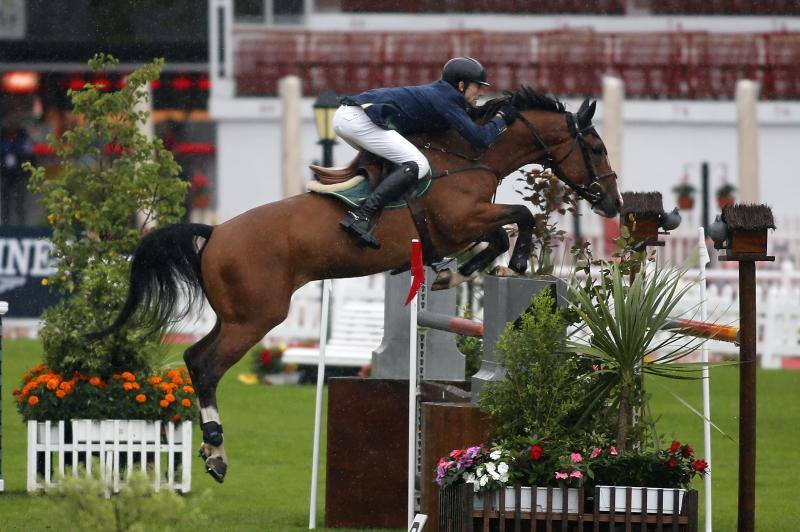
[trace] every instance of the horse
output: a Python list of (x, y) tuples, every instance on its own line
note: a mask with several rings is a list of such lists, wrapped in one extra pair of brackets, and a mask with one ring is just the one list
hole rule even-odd
[[(384, 211), (374, 233), (382, 243), (381, 249), (359, 248), (351, 237), (339, 228), (338, 220), (345, 214), (345, 205), (329, 196), (308, 192), (257, 207), (214, 227), (200, 224), (174, 224), (153, 230), (141, 239), (132, 256), (129, 291), (126, 302), (114, 322), (96, 335), (110, 334), (132, 320), (158, 331), (174, 319), (179, 301), (185, 301), (183, 288), (190, 293), (185, 312), (202, 293), (217, 316), (213, 330), (185, 351), (184, 359), (198, 396), (203, 439), (199, 452), (209, 474), (222, 483), (227, 471), (222, 425), (215, 394), (219, 380), (249, 349), (286, 318), (293, 292), (310, 281), (360, 276), (410, 267), (409, 241), (418, 234), (408, 209)], [(476, 110), (475, 121), (489, 120), (501, 105), (510, 101), (520, 112), (518, 119), (487, 149), (480, 153), (454, 131), (410, 137), (430, 159), (438, 172), (427, 194), (417, 199), (430, 214), (428, 233), (438, 255), (451, 255), (478, 241), (489, 244), (458, 271), (463, 278), (489, 265), (495, 258), (509, 249), (509, 241), (503, 226), (517, 223), (519, 234), (508, 266), (519, 274), (525, 274), (532, 245), (533, 217), (527, 206), (493, 204), (494, 193), (503, 177), (532, 162), (551, 167), (556, 176), (589, 202), (595, 212), (610, 218), (618, 214), (622, 202), (603, 142), (591, 122), (597, 102), (584, 101), (577, 113), (567, 112), (562, 101), (525, 87), (489, 101)]]

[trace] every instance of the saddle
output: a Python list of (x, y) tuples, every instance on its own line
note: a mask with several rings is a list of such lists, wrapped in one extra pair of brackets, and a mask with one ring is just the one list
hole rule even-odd
[(364, 176), (373, 188), (381, 181), (382, 177), (392, 171), (396, 165), (388, 160), (379, 157), (365, 150), (360, 150), (355, 157), (347, 166), (330, 168), (317, 165), (308, 165), (312, 171), (316, 180), (325, 185), (339, 184), (349, 180), (358, 175)]

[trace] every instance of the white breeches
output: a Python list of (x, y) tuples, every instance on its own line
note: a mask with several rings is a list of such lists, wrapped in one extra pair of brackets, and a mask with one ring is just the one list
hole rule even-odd
[(373, 123), (361, 107), (355, 106), (341, 106), (336, 112), (333, 119), (334, 131), (345, 141), (356, 149), (363, 149), (398, 164), (413, 161), (417, 163), (419, 170), (418, 179), (428, 174), (430, 168), (427, 159), (415, 146), (396, 131), (383, 129)]

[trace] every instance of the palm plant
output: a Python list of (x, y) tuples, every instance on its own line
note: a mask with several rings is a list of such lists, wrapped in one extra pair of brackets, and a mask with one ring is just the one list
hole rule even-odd
[(699, 378), (693, 373), (700, 369), (701, 363), (680, 363), (681, 359), (696, 350), (703, 340), (687, 337), (675, 331), (665, 331), (680, 301), (694, 284), (682, 282), (688, 267), (665, 268), (653, 263), (651, 269), (643, 269), (629, 283), (624, 268), (616, 262), (605, 267), (601, 283), (584, 285), (572, 281), (569, 291), (574, 310), (582, 322), (567, 344), (568, 350), (591, 358), (600, 373), (587, 413), (601, 406), (608, 405), (617, 412), (617, 449), (624, 451), (631, 427), (631, 415), (642, 397), (642, 378), (644, 374), (672, 378)]

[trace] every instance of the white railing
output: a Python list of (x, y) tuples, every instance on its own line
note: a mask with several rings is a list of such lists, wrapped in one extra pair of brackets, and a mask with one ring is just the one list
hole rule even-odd
[(28, 424), (27, 491), (35, 491), (58, 486), (60, 479), (70, 475), (77, 478), (82, 468), (89, 476), (96, 467), (110, 492), (119, 493), (120, 485), (137, 469), (147, 473), (152, 477), (153, 488), (157, 491), (164, 487), (185, 493), (191, 490), (192, 425), (190, 421), (163, 424), (159, 421), (129, 420), (71, 420), (69, 426), (63, 421), (47, 421), (39, 422), (31, 420)]

